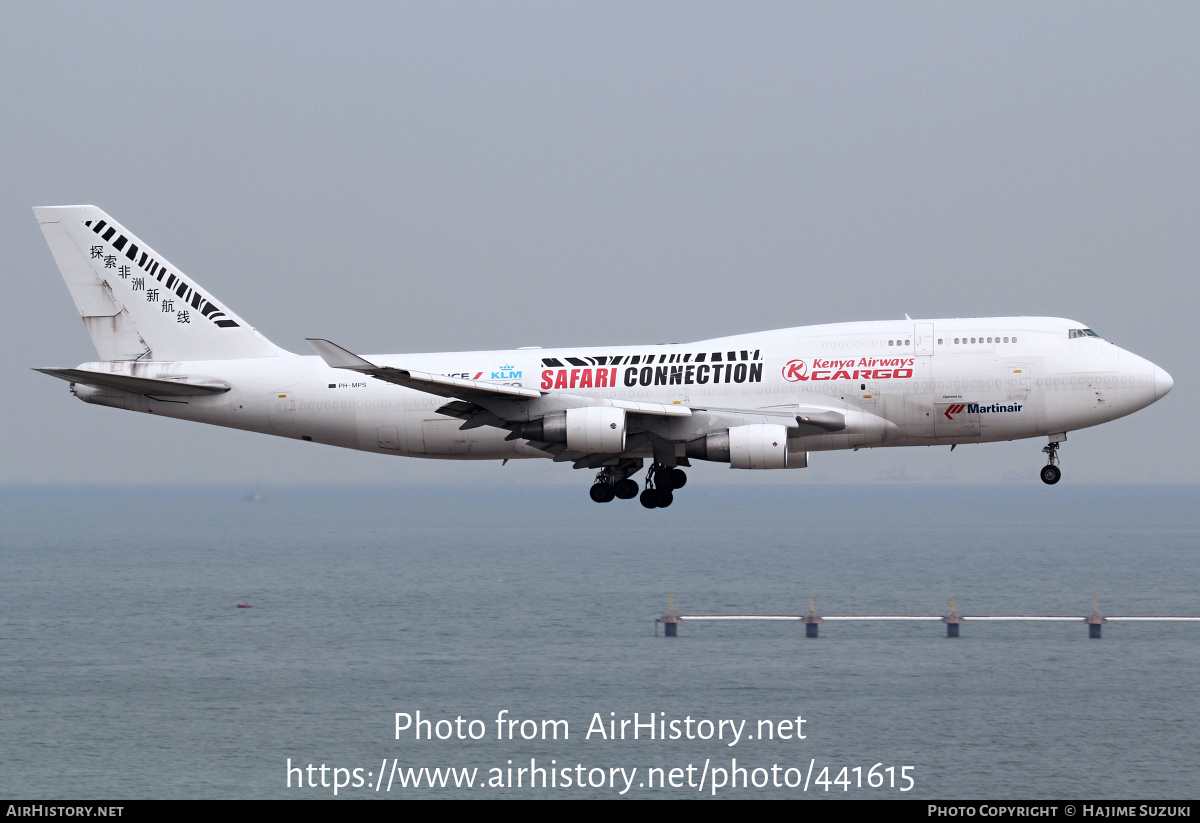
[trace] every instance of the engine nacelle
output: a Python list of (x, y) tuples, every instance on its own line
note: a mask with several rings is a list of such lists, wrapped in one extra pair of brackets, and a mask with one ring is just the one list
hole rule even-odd
[(626, 435), (626, 412), (622, 409), (604, 406), (587, 406), (580, 408), (574, 408), (566, 410), (566, 427), (567, 447), (572, 450), (589, 453), (619, 453), (624, 451)]
[(807, 452), (788, 453), (787, 427), (776, 424), (752, 424), (732, 427), (726, 432), (709, 435), (689, 442), (685, 451), (689, 458), (719, 462), (729, 462), (732, 468), (751, 469), (769, 469), (802, 468), (807, 466)]
[(612, 454), (624, 452), (626, 436), (626, 414), (625, 410), (604, 406), (587, 406), (550, 414), (537, 420), (522, 424), (516, 432), (520, 437), (534, 441), (563, 444), (573, 451)]

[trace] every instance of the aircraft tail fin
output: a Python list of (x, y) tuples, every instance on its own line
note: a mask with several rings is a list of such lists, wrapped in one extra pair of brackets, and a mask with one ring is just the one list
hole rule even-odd
[(216, 360), (285, 355), (289, 353), (273, 344), (158, 253), (94, 205), (35, 207), (36, 217), (101, 360)]

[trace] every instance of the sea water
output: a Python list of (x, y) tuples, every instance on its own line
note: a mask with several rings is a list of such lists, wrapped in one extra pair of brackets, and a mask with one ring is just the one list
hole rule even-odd
[[(0, 795), (27, 798), (334, 798), (377, 798), (437, 797), (1194, 798), (1200, 788), (1199, 623), (1111, 623), (1092, 641), (1083, 622), (1097, 597), (1104, 615), (1200, 615), (1200, 514), (1195, 486), (878, 485), (825, 487), (704, 485), (679, 490), (671, 509), (647, 511), (634, 500), (594, 505), (579, 488), (340, 487), (216, 488), (5, 488), (0, 493)], [(672, 598), (680, 613), (798, 614), (814, 604), (820, 614), (946, 614), (952, 595), (968, 619), (956, 640), (937, 622), (891, 623), (826, 622), (811, 640), (798, 622), (688, 623), (669, 639), (655, 622)], [(1077, 615), (1070, 623), (971, 623), (970, 614)], [(433, 769), (456, 769), (446, 787), (425, 785)]]

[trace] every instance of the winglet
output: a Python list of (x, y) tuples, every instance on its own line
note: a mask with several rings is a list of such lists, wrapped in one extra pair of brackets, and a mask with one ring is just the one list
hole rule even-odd
[(327, 365), (333, 368), (357, 370), (373, 370), (378, 368), (376, 365), (341, 347), (325, 339), (306, 338), (307, 341), (321, 358), (325, 361)]

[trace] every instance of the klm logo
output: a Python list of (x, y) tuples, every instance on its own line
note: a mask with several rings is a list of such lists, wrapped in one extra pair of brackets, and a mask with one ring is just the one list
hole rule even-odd
[(518, 379), (522, 377), (522, 372), (518, 370), (514, 371), (512, 365), (504, 365), (497, 371), (493, 371), (491, 374), (491, 379)]

